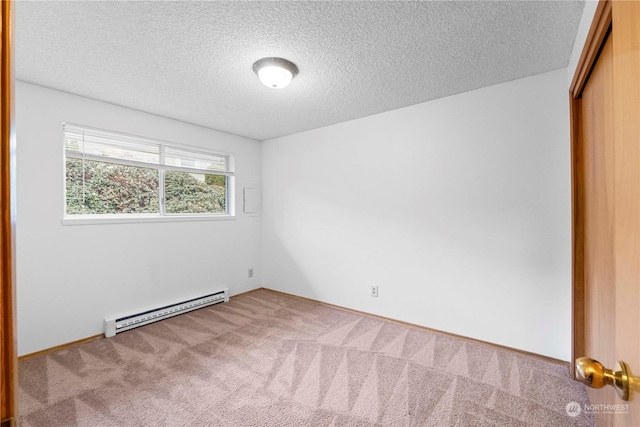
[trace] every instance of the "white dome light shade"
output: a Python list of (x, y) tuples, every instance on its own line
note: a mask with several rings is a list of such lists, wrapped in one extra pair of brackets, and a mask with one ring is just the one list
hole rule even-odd
[(274, 66), (269, 66), (262, 68), (258, 71), (258, 75), (262, 83), (269, 87), (274, 88), (283, 88), (287, 86), (290, 82), (293, 77), (292, 73), (286, 69)]
[(298, 73), (297, 66), (289, 61), (281, 58), (264, 58), (257, 61), (253, 64), (253, 69), (265, 86), (272, 88), (280, 89), (286, 87), (290, 82)]

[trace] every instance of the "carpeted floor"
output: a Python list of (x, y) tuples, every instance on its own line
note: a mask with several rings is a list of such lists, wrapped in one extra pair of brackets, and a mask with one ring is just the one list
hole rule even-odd
[(124, 333), (22, 361), (19, 365), (21, 426), (115, 426), (411, 426), (594, 426), (593, 418), (584, 412), (573, 419), (564, 412), (568, 402), (588, 403), (583, 386), (570, 380), (567, 367), (524, 355), (295, 298), (263, 289), (233, 298), (228, 303), (215, 305)]

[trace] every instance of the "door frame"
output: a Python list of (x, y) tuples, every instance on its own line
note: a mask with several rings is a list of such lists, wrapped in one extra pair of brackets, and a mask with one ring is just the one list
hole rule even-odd
[(591, 26), (569, 89), (570, 113), (571, 157), (572, 255), (572, 321), (571, 330), (572, 334), (571, 351), (571, 376), (575, 379), (574, 365), (576, 358), (585, 356), (585, 288), (584, 265), (584, 190), (583, 174), (584, 168), (582, 156), (581, 113), (582, 91), (612, 24), (612, 0), (599, 0)]
[(17, 356), (15, 310), (16, 305), (15, 292), (15, 144), (13, 104), (14, 88), (12, 31), (13, 33), (13, 1), (2, 1), (0, 7), (0, 204), (0, 361), (1, 365), (0, 384), (0, 423), (2, 427), (14, 426), (18, 418), (17, 409)]

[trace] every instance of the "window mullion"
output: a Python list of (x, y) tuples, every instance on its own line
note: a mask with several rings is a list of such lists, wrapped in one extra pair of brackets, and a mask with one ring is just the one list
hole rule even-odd
[(158, 171), (159, 173), (159, 212), (160, 216), (165, 216), (165, 206), (166, 202), (165, 189), (165, 171), (163, 167), (165, 160), (165, 153), (164, 146), (160, 144), (159, 149), (159, 162), (160, 166)]
[[(85, 178), (86, 180), (85, 149), (85, 142), (84, 144), (85, 134), (83, 130), (82, 136), (83, 140), (82, 163), (82, 213), (86, 213), (87, 209), (86, 204), (86, 183)], [(65, 190), (66, 192), (66, 187)]]
[(165, 216), (165, 204), (166, 200), (165, 193), (165, 172), (162, 168), (158, 170), (159, 176), (159, 212), (161, 216)]

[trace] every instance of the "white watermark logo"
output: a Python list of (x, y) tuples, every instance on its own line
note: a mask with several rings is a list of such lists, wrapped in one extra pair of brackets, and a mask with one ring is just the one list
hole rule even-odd
[(584, 405), (584, 411), (595, 413), (604, 414), (620, 414), (629, 413), (629, 404), (592, 404), (588, 405)]
[(577, 417), (582, 411), (581, 405), (577, 402), (574, 401), (570, 402), (566, 405), (565, 409), (567, 413), (570, 417)]
[(565, 410), (568, 416), (573, 417), (577, 417), (584, 411), (585, 413), (602, 414), (622, 414), (629, 413), (629, 404), (588, 404), (582, 405), (576, 401), (571, 401), (566, 405)]

